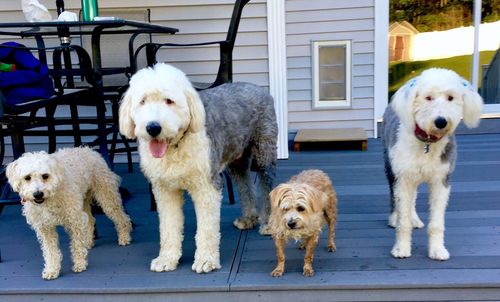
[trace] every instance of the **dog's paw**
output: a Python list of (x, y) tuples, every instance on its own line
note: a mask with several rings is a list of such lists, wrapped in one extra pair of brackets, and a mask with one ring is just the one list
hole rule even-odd
[(42, 273), (42, 278), (46, 280), (52, 280), (58, 278), (59, 274), (60, 274), (60, 270), (56, 269), (44, 269)]
[(120, 234), (118, 238), (118, 244), (121, 246), (125, 246), (130, 244), (132, 240), (130, 234)]
[(449, 259), (450, 257), (450, 255), (448, 251), (444, 246), (439, 246), (441, 247), (433, 247), (429, 248), (428, 255), (428, 257), (434, 260), (444, 261)]
[(268, 224), (264, 224), (259, 227), (259, 234), (264, 236), (268, 236), (273, 234), (272, 230)]
[(130, 244), (132, 240), (131, 234), (133, 227), (131, 221), (127, 219), (123, 222), (116, 224), (117, 233), (118, 237), (118, 244), (121, 246), (125, 246)]
[(192, 270), (199, 274), (204, 273), (208, 273), (214, 270), (222, 268), (221, 267), (220, 262), (212, 259), (195, 259), (195, 260), (192, 266)]
[(411, 247), (410, 245), (402, 244), (395, 244), (391, 251), (392, 256), (396, 258), (406, 258), (411, 257)]
[(159, 256), (151, 261), (150, 270), (154, 272), (157, 272), (172, 271), (176, 269), (178, 264), (178, 259), (175, 259), (163, 256)]
[(258, 217), (256, 216), (253, 216), (249, 217), (242, 217), (235, 219), (233, 223), (235, 227), (241, 230), (245, 230), (252, 229), (256, 226), (258, 221)]
[(282, 276), (284, 272), (283, 269), (278, 268), (274, 269), (271, 273), (271, 276), (274, 277), (280, 277)]
[(312, 277), (314, 275), (314, 271), (312, 267), (304, 267), (303, 272), (303, 276), (308, 277)]
[(83, 261), (82, 262), (78, 262), (73, 264), (72, 271), (76, 273), (79, 273), (85, 271), (87, 268), (87, 262)]
[(330, 252), (334, 252), (336, 251), (336, 247), (335, 243), (331, 243), (331, 244), (329, 243), (327, 247), (327, 251)]

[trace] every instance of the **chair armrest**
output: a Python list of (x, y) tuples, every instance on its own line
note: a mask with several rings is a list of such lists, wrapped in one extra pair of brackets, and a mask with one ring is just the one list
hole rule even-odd
[(156, 46), (156, 47), (171, 46), (183, 47), (184, 46), (188, 47), (191, 46), (202, 46), (216, 44), (222, 44), (228, 42), (224, 40), (221, 41), (215, 41), (196, 43), (145, 43), (148, 44), (152, 44)]
[(225, 40), (215, 41), (195, 43), (157, 43), (151, 42), (145, 43), (139, 46), (136, 50), (133, 56), (134, 66), (131, 71), (135, 72), (136, 70), (137, 62), (137, 58), (142, 49), (146, 49), (146, 53), (147, 65), (150, 66), (154, 65), (157, 61), (156, 56), (157, 52), (163, 47), (183, 47), (202, 46), (219, 44), (220, 46), (221, 58), (226, 49), (228, 45), (229, 47), (230, 42)]

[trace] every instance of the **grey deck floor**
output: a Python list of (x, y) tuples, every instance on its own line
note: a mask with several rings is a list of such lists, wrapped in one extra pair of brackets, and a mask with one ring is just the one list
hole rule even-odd
[[(437, 301), (452, 300), (457, 301), (500, 300), (500, 134), (458, 136), (459, 150), (458, 164), (452, 178), (452, 193), (446, 219), (446, 242), (452, 259), (439, 263), (426, 257), (426, 230), (414, 231), (413, 257), (403, 260), (393, 259), (389, 254), (394, 238), (394, 231), (386, 226), (388, 210), (388, 188), (384, 177), (381, 140), (369, 140), (368, 151), (304, 151), (291, 154), (289, 160), (280, 161), (278, 167), (278, 182), (284, 181), (302, 169), (319, 168), (327, 172), (332, 179), (339, 197), (339, 211), (336, 236), (337, 252), (327, 254), (325, 237), (319, 243), (314, 264), (317, 275), (308, 279), (301, 275), (303, 253), (292, 244), (288, 248), (286, 273), (281, 279), (268, 276), (275, 264), (274, 244), (270, 238), (259, 236), (256, 230), (240, 232), (232, 226), (232, 221), (239, 213), (239, 205), (229, 205), (226, 197), (222, 209), (222, 240), (221, 253), (222, 269), (212, 273), (199, 275), (191, 271), (194, 246), (195, 219), (191, 201), (185, 204), (186, 221), (184, 250), (179, 268), (175, 272), (155, 273), (149, 271), (149, 262), (159, 253), (157, 213), (149, 211), (149, 197), (146, 184), (139, 170), (132, 174), (124, 173), (124, 167), (116, 168), (123, 178), (123, 184), (133, 195), (126, 203), (126, 207), (136, 225), (133, 233), (134, 241), (129, 247), (118, 247), (113, 227), (105, 216), (99, 215), (97, 223), (100, 236), (89, 255), (89, 269), (81, 274), (71, 273), (67, 235), (60, 236), (64, 255), (62, 275), (55, 281), (43, 281), (40, 276), (42, 268), (41, 252), (34, 234), (29, 228), (21, 215), (19, 206), (7, 206), (0, 217), (0, 301), (165, 301), (212, 300), (223, 301), (275, 301), (280, 298), (296, 301)], [(417, 203), (417, 209), (425, 223), (427, 216), (427, 203), (426, 188), (422, 185)]]

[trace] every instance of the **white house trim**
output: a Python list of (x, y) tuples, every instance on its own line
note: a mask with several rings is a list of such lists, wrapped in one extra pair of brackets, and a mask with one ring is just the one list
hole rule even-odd
[(267, 1), (267, 18), (268, 46), (269, 70), (269, 81), (270, 93), (274, 98), (279, 130), (278, 141), (278, 159), (284, 159), (288, 158), (288, 113), (287, 104), (288, 100), (287, 93), (287, 75), (286, 44), (285, 9), (285, 0), (274, 0), (272, 1)]
[(388, 59), (389, 55), (388, 44), (389, 22), (389, 0), (377, 0), (375, 7), (375, 37), (374, 72), (374, 133), (374, 137), (378, 137), (377, 128), (377, 122), (382, 119), (383, 114), (388, 103)]
[(474, 40), (472, 60), (472, 69), (471, 73), (472, 77), (472, 85), (474, 90), (478, 91), (479, 73), (479, 32), (481, 21), (481, 12), (482, 0), (474, 0), (473, 16), (474, 28)]
[[(479, 57), (479, 39), (485, 39), (485, 37), (480, 37), (479, 30), (481, 22), (481, 14), (482, 0), (474, 0), (474, 7), (473, 11), (474, 17), (474, 51), (472, 57), (473, 59), (471, 75), (472, 75), (472, 84), (475, 90), (478, 88), (479, 76), (481, 76), (480, 71), (479, 64), (480, 66)], [(498, 117), (500, 113), (500, 104), (485, 104), (483, 112), (482, 118)]]
[[(351, 82), (352, 74), (352, 61), (351, 40), (336, 40), (334, 41), (331, 40), (327, 41), (312, 41), (311, 47), (312, 59), (312, 79), (313, 85), (312, 89), (313, 93), (313, 109), (330, 109), (351, 108), (352, 104), (351, 96), (352, 88)], [(320, 74), (320, 48), (330, 46), (343, 47), (345, 55), (345, 60), (343, 65), (344, 69), (345, 83), (344, 81), (345, 94), (345, 98), (337, 100), (324, 100), (320, 98), (320, 87), (322, 80)]]

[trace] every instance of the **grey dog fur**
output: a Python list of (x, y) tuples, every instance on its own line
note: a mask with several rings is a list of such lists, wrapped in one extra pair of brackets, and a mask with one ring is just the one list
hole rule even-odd
[(263, 88), (250, 83), (238, 82), (225, 84), (198, 92), (204, 105), (206, 113), (206, 131), (211, 143), (211, 158), (212, 178), (217, 189), (222, 187), (220, 173), (227, 164), (230, 173), (236, 182), (242, 208), (243, 217), (249, 217), (257, 203), (257, 197), (251, 177), (250, 170), (253, 162), (258, 175), (261, 195), (261, 208), (260, 217), (261, 223), (267, 223), (270, 210), (269, 193), (272, 189), (276, 171), (278, 126), (277, 125), (273, 97)]

